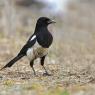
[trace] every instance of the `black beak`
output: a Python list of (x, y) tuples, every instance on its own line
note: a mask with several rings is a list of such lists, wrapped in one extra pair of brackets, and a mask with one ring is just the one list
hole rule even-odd
[(50, 24), (55, 23), (57, 23), (53, 20), (50, 20), (48, 23)]
[(53, 20), (51, 20), (52, 23), (57, 23)]

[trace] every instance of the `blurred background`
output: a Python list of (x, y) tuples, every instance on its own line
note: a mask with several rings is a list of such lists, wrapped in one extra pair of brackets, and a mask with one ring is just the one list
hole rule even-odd
[[(5, 91), (6, 92), (6, 89), (2, 86), (6, 85), (10, 86), (10, 84), (12, 85), (11, 90), (12, 91), (8, 90), (9, 95), (11, 95), (13, 90), (14, 93), (17, 87), (19, 95), (23, 93), (27, 93), (30, 95), (35, 90), (35, 94), (38, 90), (39, 95), (46, 95), (43, 93), (46, 93), (48, 88), (52, 88), (49, 91), (50, 94), (45, 94), (47, 95), (51, 95), (52, 91), (57, 95), (94, 95), (95, 87), (95, 33), (95, 1), (93, 0), (0, 0), (0, 68), (16, 55), (27, 40), (34, 31), (36, 22), (39, 17), (45, 16), (50, 18), (56, 21), (56, 24), (52, 25), (48, 27), (54, 37), (54, 42), (50, 50), (49, 56), (47, 57), (46, 62), (46, 66), (48, 70), (49, 68), (50, 73), (53, 73), (53, 76), (48, 78), (48, 77), (42, 79), (38, 78), (37, 79), (33, 77), (32, 80), (31, 77), (33, 73), (31, 75), (31, 68), (27, 65), (28, 61), (27, 59), (22, 60), (15, 65), (10, 69), (5, 71), (0, 72), (0, 76), (2, 77), (0, 84), (4, 83), (1, 87), (1, 91)], [(26, 78), (30, 78), (27, 82), (23, 80), (25, 85), (26, 82), (26, 86), (22, 84), (22, 77)], [(39, 73), (41, 72), (39, 66), (35, 66), (37, 72)], [(30, 84), (34, 83), (38, 83), (33, 85), (33, 90)], [(16, 80), (20, 80), (19, 81), (20, 86), (17, 85), (18, 81)], [(43, 87), (45, 85), (46, 89), (42, 89)], [(0, 93), (5, 95), (7, 94), (2, 92)], [(31, 91), (27, 92), (27, 90), (31, 89)], [(24, 92), (23, 87), (25, 86), (25, 90)], [(39, 64), (39, 61), (35, 62)], [(43, 90), (42, 94), (40, 91)], [(64, 94), (59, 94), (59, 93), (63, 93)], [(35, 86), (39, 86), (39, 88), (37, 87)], [(38, 84), (41, 83), (42, 85)], [(22, 63), (24, 64), (19, 64)]]

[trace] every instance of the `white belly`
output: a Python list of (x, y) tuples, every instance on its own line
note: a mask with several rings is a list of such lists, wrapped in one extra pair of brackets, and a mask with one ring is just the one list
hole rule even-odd
[(42, 47), (36, 42), (34, 46), (33, 47), (28, 49), (27, 54), (28, 59), (31, 60), (35, 59), (39, 57), (43, 57), (43, 56), (47, 55), (48, 51), (48, 48), (44, 48)]

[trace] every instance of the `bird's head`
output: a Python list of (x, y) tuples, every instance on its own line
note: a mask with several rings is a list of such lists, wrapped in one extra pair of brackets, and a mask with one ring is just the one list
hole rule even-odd
[(37, 25), (42, 26), (48, 26), (49, 24), (56, 23), (56, 22), (46, 17), (40, 17), (37, 21)]

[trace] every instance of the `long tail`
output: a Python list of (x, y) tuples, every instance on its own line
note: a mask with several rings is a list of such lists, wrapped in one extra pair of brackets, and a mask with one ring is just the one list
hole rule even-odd
[(2, 70), (8, 67), (10, 67), (17, 61), (23, 57), (25, 55), (18, 55), (14, 58), (2, 68), (0, 70)]

